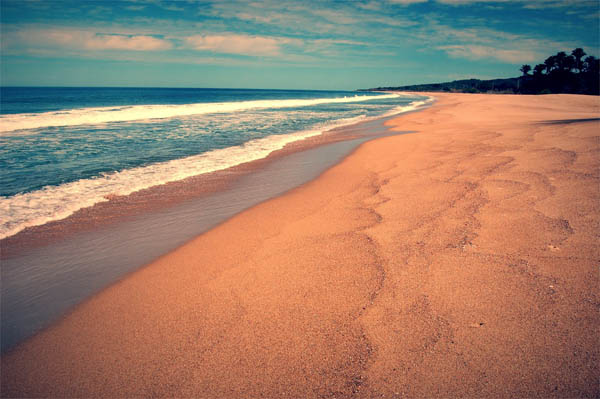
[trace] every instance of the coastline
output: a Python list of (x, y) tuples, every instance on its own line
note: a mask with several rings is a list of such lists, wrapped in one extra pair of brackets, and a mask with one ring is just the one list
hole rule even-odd
[(384, 122), (389, 116), (335, 128), (315, 137), (294, 142), (264, 158), (226, 169), (158, 186), (129, 195), (115, 197), (110, 200), (79, 211), (68, 218), (31, 228), (0, 241), (2, 267), (2, 353), (50, 324), (93, 295), (131, 273), (247, 208), (274, 197), (315, 178), (346, 155), (362, 142), (388, 134)]
[[(238, 137), (227, 144), (204, 144), (206, 151), (201, 150), (202, 146), (180, 143), (180, 149), (190, 146), (196, 150), (175, 158), (122, 168), (116, 165), (97, 176), (90, 176), (70, 181), (67, 175), (63, 183), (30, 190), (28, 185), (20, 187), (15, 182), (20, 179), (12, 175), (13, 181), (2, 199), (4, 220), (0, 224), (0, 240), (13, 237), (23, 231), (44, 229), (44, 236), (52, 235), (48, 226), (74, 215), (79, 211), (102, 207), (107, 201), (129, 197), (146, 197), (159, 187), (178, 182), (191, 186), (187, 181), (198, 180), (199, 176), (216, 175), (219, 180), (219, 173), (237, 172), (241, 166), (263, 160), (273, 154), (289, 152), (290, 148), (309, 147), (304, 143), (325, 142), (332, 139), (330, 133), (355, 125), (420, 108), (428, 102), (423, 96), (417, 96), (409, 103), (401, 99), (391, 108), (378, 115), (371, 115), (369, 111), (359, 115), (338, 114), (334, 119), (325, 119), (309, 126), (304, 125), (301, 117), (296, 127), (283, 127), (283, 132), (276, 129), (264, 136), (254, 137), (246, 141), (239, 142), (239, 137), (246, 137), (243, 132), (251, 132), (255, 129), (242, 122), (242, 133), (232, 126), (231, 137)], [(214, 111), (213, 116), (218, 120), (219, 108), (244, 108), (245, 101), (228, 103), (190, 104), (172, 107), (168, 105), (157, 105), (158, 109), (168, 113), (200, 111)], [(67, 125), (88, 121), (79, 114), (101, 112), (94, 108), (84, 108), (58, 113)], [(50, 116), (43, 114), (16, 114), (14, 124), (28, 126), (28, 119), (33, 119), (35, 123), (55, 124), (53, 112)], [(371, 98), (399, 98), (398, 94), (309, 100), (309, 103), (361, 102)], [(25, 151), (21, 147), (28, 134), (11, 128), (7, 143), (14, 142), (13, 152)], [(103, 112), (103, 118), (120, 120), (117, 114), (127, 112), (126, 118), (143, 116), (126, 108)], [(200, 133), (195, 136), (206, 142), (205, 128), (210, 132), (210, 127), (197, 127)], [(262, 121), (259, 112), (256, 129), (260, 130), (260, 126), (270, 126), (269, 120)], [(282, 101), (262, 105), (272, 105), (277, 109), (291, 105)], [(48, 182), (36, 176), (37, 185), (43, 185)], [(119, 209), (124, 207), (128, 201), (120, 201)], [(161, 136), (148, 139), (158, 143)], [(209, 125), (214, 122), (209, 115), (206, 120)], [(83, 225), (91, 217), (80, 218)], [(142, 106), (144, 112), (153, 111)], [(11, 114), (2, 116), (2, 122)], [(176, 126), (174, 133), (181, 133)], [(129, 131), (126, 123), (122, 128)], [(202, 109), (205, 104), (209, 109)], [(40, 206), (29, 206), (33, 203)], [(303, 103), (307, 100), (297, 100)]]
[(521, 396), (534, 397), (597, 396), (600, 392), (597, 382), (599, 354), (594, 332), (599, 327), (596, 264), (600, 256), (596, 243), (599, 220), (598, 98), (570, 95), (530, 96), (448, 95), (436, 93), (437, 103), (427, 110), (401, 116), (388, 123), (396, 130), (419, 132), (414, 135), (391, 136), (367, 142), (315, 180), (244, 211), (94, 296), (55, 324), (2, 357), (2, 396), (171, 396), (184, 397), (327, 396)]

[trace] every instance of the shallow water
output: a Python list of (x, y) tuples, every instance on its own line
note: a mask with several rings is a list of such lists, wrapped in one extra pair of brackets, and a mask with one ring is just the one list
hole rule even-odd
[(317, 136), (332, 128), (418, 108), (424, 98), (393, 94), (309, 91), (195, 89), (35, 88), (1, 88), (0, 140), (0, 238), (11, 236), (28, 227), (41, 225), (67, 217), (81, 209), (106, 201), (107, 197), (130, 194), (137, 191), (264, 158), (289, 143)]
[(70, 309), (95, 293), (145, 264), (170, 251), (243, 210), (287, 191), (313, 179), (325, 170), (338, 162), (359, 145), (367, 140), (385, 135), (387, 130), (383, 125), (383, 120), (377, 120), (346, 128), (343, 134), (356, 138), (322, 145), (274, 158), (249, 173), (242, 174), (236, 178), (223, 190), (205, 194), (163, 208), (151, 210), (101, 227), (76, 233), (48, 243), (17, 251), (5, 251), (11, 255), (2, 259), (1, 321), (2, 345), (3, 352), (52, 322)]

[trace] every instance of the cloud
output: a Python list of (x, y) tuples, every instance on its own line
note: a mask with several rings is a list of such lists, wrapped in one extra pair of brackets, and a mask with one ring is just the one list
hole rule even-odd
[[(515, 2), (515, 0), (435, 0), (439, 3), (453, 5), (466, 5), (474, 3), (503, 3), (512, 1)], [(516, 0), (517, 3), (521, 0)]]
[(444, 46), (438, 46), (437, 49), (445, 51), (450, 56), (456, 58), (464, 58), (474, 60), (489, 59), (491, 58), (510, 63), (533, 62), (539, 58), (538, 54), (524, 50), (511, 50), (488, 46), (476, 45), (448, 45)]
[(237, 14), (236, 13), (236, 17), (241, 20), (255, 21), (257, 22), (264, 23), (268, 24), (273, 22), (275, 18), (272, 16), (268, 16), (255, 14), (251, 14), (246, 12), (242, 12)]
[(217, 35), (196, 35), (185, 38), (186, 45), (196, 50), (209, 51), (218, 53), (239, 54), (243, 55), (276, 56), (281, 54), (281, 45), (290, 41), (287, 39), (247, 35), (241, 34), (221, 34)]
[(576, 1), (568, 0), (538, 0), (527, 2), (523, 1), (523, 8), (530, 9), (560, 8), (571, 8), (569, 9), (580, 7), (592, 7), (597, 8), (598, 6), (597, 0), (580, 0)]
[(551, 8), (570, 7), (568, 8), (577, 7), (597, 6), (596, 0), (580, 0), (576, 1), (568, 0), (435, 0), (440, 3), (457, 6), (464, 5), (469, 5), (475, 3), (507, 3), (518, 4), (527, 9), (540, 9)]
[[(238, 4), (234, 6), (226, 2), (218, 2), (211, 5), (211, 20), (207, 22), (219, 21), (223, 24), (221, 27), (211, 26), (213, 31), (218, 30), (224, 31), (237, 32), (240, 26), (239, 21), (243, 21), (246, 30), (243, 34), (257, 34), (257, 32), (272, 32), (277, 36), (303, 36), (307, 38), (318, 36), (344, 35), (354, 33), (357, 25), (364, 21), (358, 20), (341, 9), (334, 13), (327, 9), (319, 8), (317, 4), (310, 6), (306, 6), (299, 2), (294, 4), (282, 3), (270, 3), (266, 1), (261, 5), (249, 3)], [(247, 22), (261, 26), (260, 29), (252, 28)]]
[[(214, 16), (222, 20), (235, 19), (253, 24), (260, 25), (260, 30), (247, 24), (243, 28), (272, 32), (278, 36), (287, 36), (302, 37), (307, 40), (327, 37), (360, 38), (381, 36), (382, 29), (411, 27), (418, 24), (417, 20), (411, 16), (399, 15), (389, 11), (389, 4), (376, 1), (371, 1), (364, 3), (345, 2), (337, 4), (335, 8), (323, 6), (327, 3), (315, 3), (309, 6), (300, 2), (291, 4), (281, 3), (264, 5), (260, 7), (252, 7), (248, 4), (240, 7), (232, 7), (227, 3), (220, 3), (213, 5), (212, 11)], [(235, 28), (229, 27), (228, 31), (235, 31)], [(372, 42), (372, 46), (380, 44)]]
[(338, 9), (310, 9), (309, 12), (326, 20), (333, 23), (338, 24), (348, 25), (353, 24), (360, 22), (360, 20), (357, 16), (342, 12)]
[(98, 34), (85, 41), (85, 47), (89, 49), (98, 50), (111, 50), (109, 49), (120, 50), (150, 51), (167, 50), (172, 47), (171, 42), (151, 36), (134, 36), (112, 35), (100, 35)]
[(423, 3), (428, 1), (430, 0), (387, 0), (387, 2), (393, 4), (408, 5), (418, 3)]
[[(565, 0), (358, 0), (354, 2), (300, 2), (288, 0), (234, 1), (218, 1), (199, 4), (194, 1), (126, 0), (113, 6), (109, 16), (91, 18), (84, 11), (92, 6), (81, 5), (82, 21), (53, 25), (54, 19), (3, 24), (2, 50), (7, 51), (6, 43), (10, 43), (10, 54), (23, 53), (65, 57), (98, 57), (108, 59), (127, 56), (142, 59), (180, 58), (193, 60), (212, 57), (217, 61), (235, 59), (241, 62), (292, 65), (309, 63), (331, 65), (338, 63), (352, 66), (372, 58), (372, 62), (405, 64), (416, 52), (419, 59), (444, 56), (501, 63), (532, 62), (535, 57), (543, 57), (553, 52), (578, 47), (589, 48), (592, 40), (557, 25), (565, 20), (570, 23), (581, 22), (582, 15), (597, 17), (597, 6), (592, 11), (576, 6), (566, 11), (577, 11), (577, 19), (567, 14), (559, 19), (555, 14), (522, 10), (527, 6), (548, 6), (552, 4), (565, 4)], [(512, 8), (518, 11), (511, 15), (510, 23), (503, 23), (504, 13), (491, 12), (488, 7)], [(185, 9), (185, 14), (160, 10), (168, 8)], [(565, 42), (579, 36), (583, 42), (571, 44)], [(427, 7), (408, 7), (417, 3), (427, 3)], [(127, 9), (138, 12), (132, 18), (130, 12), (118, 13)], [(170, 49), (168, 58), (159, 52)], [(542, 28), (553, 25), (552, 31)], [(472, 4), (472, 8), (458, 6)]]
[(379, 2), (375, 1), (371, 1), (364, 3), (359, 3), (361, 2), (356, 3), (356, 6), (362, 9), (376, 11), (381, 9), (381, 5)]
[(140, 11), (145, 9), (147, 7), (143, 5), (137, 5), (139, 6), (133, 5), (129, 6), (125, 6), (124, 8), (131, 11)]
[(160, 6), (164, 9), (171, 11), (179, 12), (180, 11), (185, 11), (185, 9), (181, 7), (179, 7), (175, 5), (169, 5), (168, 4)]
[(462, 58), (470, 60), (493, 60), (511, 64), (541, 62), (547, 55), (555, 52), (584, 46), (580, 43), (567, 41), (560, 41), (552, 40), (538, 36), (531, 36), (506, 32), (485, 27), (460, 29), (440, 24), (435, 21), (429, 21), (428, 25), (418, 33), (417, 37), (434, 49), (443, 51), (452, 58)]
[(389, 27), (409, 27), (418, 25), (418, 22), (412, 21), (406, 19), (390, 17), (385, 15), (375, 16), (365, 18), (370, 22), (378, 24), (385, 25)]
[(72, 29), (27, 29), (10, 33), (7, 39), (10, 47), (24, 46), (23, 45), (34, 48), (54, 48), (59, 47), (67, 49), (80, 50), (118, 50), (141, 51), (152, 51), (167, 50), (172, 48), (172, 43), (167, 40), (147, 35), (135, 35), (113, 34), (97, 33), (89, 31)]

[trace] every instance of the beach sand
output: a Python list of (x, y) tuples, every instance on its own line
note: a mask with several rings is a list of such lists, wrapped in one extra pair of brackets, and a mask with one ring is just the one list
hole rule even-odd
[(103, 397), (157, 396), (219, 398), (296, 397), (599, 397), (599, 311), (600, 129), (598, 97), (569, 95), (527, 96), (447, 94), (434, 93), (437, 103), (427, 110), (401, 116), (391, 121), (395, 129), (417, 133), (383, 138), (365, 143), (347, 158), (310, 183), (247, 210), (92, 297), (61, 320), (2, 357), (2, 396)]

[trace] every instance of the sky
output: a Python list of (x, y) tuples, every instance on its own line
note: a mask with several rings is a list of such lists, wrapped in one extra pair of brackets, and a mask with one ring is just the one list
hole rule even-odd
[(110, 86), (133, 87), (197, 87), (350, 90), (375, 87), (441, 82), (469, 78), (487, 79), (518, 76), (521, 64), (535, 65), (559, 51), (570, 52), (578, 46), (597, 58), (600, 52), (600, 2), (596, 0), (425, 0), (304, 1), (272, 0), (260, 1), (128, 0), (0, 0), (1, 46), (0, 85), (5, 86)]

